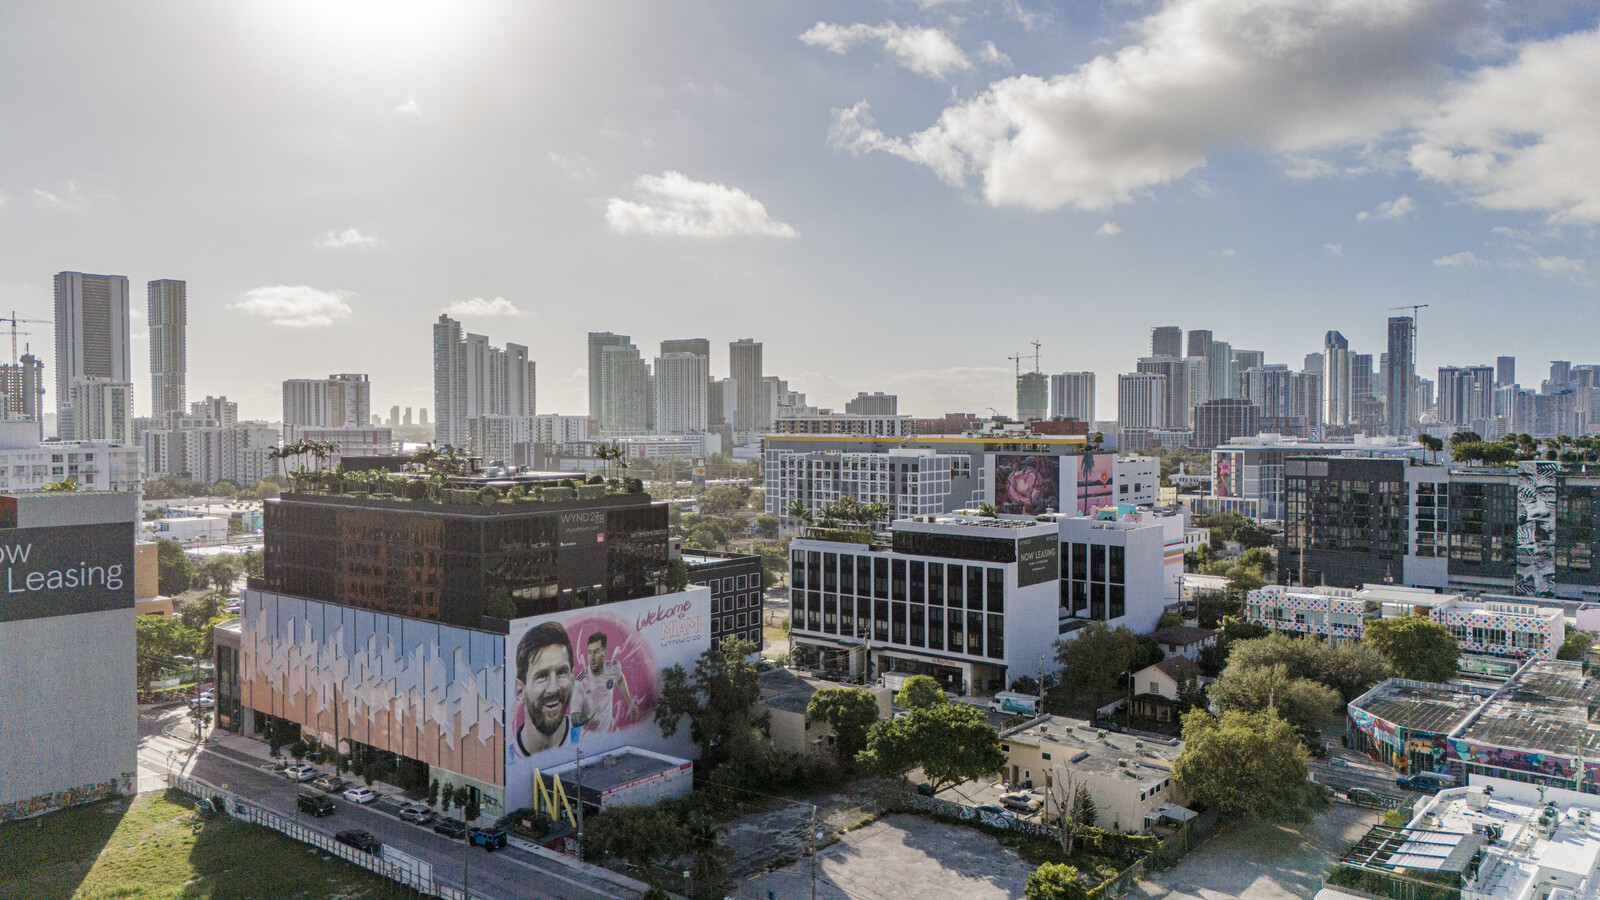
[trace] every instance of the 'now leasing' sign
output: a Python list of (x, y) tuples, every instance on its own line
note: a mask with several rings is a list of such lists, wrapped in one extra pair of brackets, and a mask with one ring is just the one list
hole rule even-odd
[(93, 525), (0, 529), (0, 622), (134, 608), (133, 523), (109, 523)]

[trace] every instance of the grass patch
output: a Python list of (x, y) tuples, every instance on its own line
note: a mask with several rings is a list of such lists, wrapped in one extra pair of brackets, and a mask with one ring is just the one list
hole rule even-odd
[(763, 628), (763, 635), (766, 641), (788, 642), (789, 638), (789, 633), (780, 626), (765, 625)]
[(0, 827), (0, 900), (252, 900), (256, 898), (286, 898), (361, 900), (386, 896), (389, 881), (266, 828), (218, 816), (202, 822), (195, 817), (196, 802), (184, 795), (169, 791), (67, 810)]

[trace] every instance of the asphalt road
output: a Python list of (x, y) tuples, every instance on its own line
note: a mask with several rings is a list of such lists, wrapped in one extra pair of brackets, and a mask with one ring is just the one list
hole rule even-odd
[[(398, 804), (384, 799), (363, 806), (333, 795), (336, 813), (319, 819), (300, 814), (299, 822), (331, 835), (356, 827), (370, 832), (383, 843), (433, 864), (436, 878), (459, 888), (465, 866), (467, 882), (473, 894), (504, 900), (637, 900), (637, 893), (538, 856), (508, 847), (492, 853), (434, 833), (431, 829), (398, 819)], [(279, 773), (263, 770), (263, 760), (212, 743), (200, 746), (168, 735), (164, 729), (188, 715), (182, 708), (140, 715), (140, 791), (162, 789), (167, 768), (199, 778), (285, 816), (295, 818), (297, 792), (323, 794), (311, 786), (294, 784)]]

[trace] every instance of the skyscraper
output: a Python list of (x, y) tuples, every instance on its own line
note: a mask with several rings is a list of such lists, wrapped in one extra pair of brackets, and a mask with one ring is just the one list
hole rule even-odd
[(1226, 342), (1213, 340), (1209, 342), (1207, 353), (1209, 386), (1208, 399), (1228, 399), (1236, 396), (1235, 370), (1232, 346)]
[(284, 440), (293, 442), (299, 429), (366, 428), (370, 417), (370, 384), (366, 374), (334, 374), (325, 379), (292, 379), (282, 382)]
[(1092, 423), (1095, 419), (1095, 373), (1091, 371), (1061, 373), (1050, 376), (1050, 410), (1052, 418), (1066, 418)]
[(591, 416), (597, 420), (601, 435), (614, 437), (647, 433), (650, 415), (646, 407), (650, 403), (649, 388), (649, 370), (636, 347), (631, 342), (622, 345), (608, 344), (600, 349), (597, 384), (599, 405), (598, 412), (591, 410)]
[(655, 424), (657, 432), (665, 434), (688, 434), (705, 432), (709, 424), (708, 390), (709, 386), (708, 358), (700, 353), (681, 351), (666, 353), (655, 359)]
[(1179, 326), (1157, 326), (1151, 330), (1151, 357), (1168, 357), (1177, 358), (1182, 357), (1183, 331)]
[(1398, 437), (1408, 437), (1415, 435), (1418, 416), (1416, 410), (1415, 333), (1413, 317), (1389, 317), (1388, 322), (1388, 349), (1387, 422), (1389, 434)]
[(1213, 339), (1212, 330), (1197, 329), (1188, 331), (1187, 357), (1204, 357), (1209, 358), (1210, 350), (1210, 345)]
[(123, 383), (131, 382), (128, 283), (126, 276), (60, 272), (54, 278), (56, 373), (56, 408), (59, 417), (70, 404), (74, 378), (93, 377)]
[(897, 414), (898, 406), (898, 397), (894, 394), (886, 394), (880, 391), (869, 394), (860, 391), (855, 398), (847, 400), (845, 410), (847, 414), (879, 416), (892, 416)]
[(1048, 417), (1048, 379), (1040, 372), (1025, 372), (1017, 376), (1016, 388), (1017, 392), (1017, 417), (1019, 421), (1025, 422), (1041, 420)]
[(147, 318), (149, 329), (150, 372), (152, 381), (151, 417), (162, 420), (171, 412), (182, 413), (186, 408), (186, 281), (162, 279), (147, 282)]
[(0, 364), (0, 420), (28, 420), (39, 424), (39, 436), (42, 441), (42, 425), (43, 363), (29, 353), (21, 356), (18, 364)]
[(1509, 356), (1499, 356), (1496, 361), (1496, 386), (1512, 385), (1516, 382), (1515, 368), (1516, 364), (1515, 357)]
[(1163, 413), (1156, 427), (1171, 429), (1184, 429), (1192, 426), (1195, 397), (1203, 395), (1208, 386), (1207, 361), (1204, 357), (1186, 358), (1160, 357), (1139, 358), (1136, 367), (1139, 373), (1161, 375), (1165, 380), (1162, 395), (1164, 400)]
[(730, 379), (736, 384), (737, 400), (733, 424), (736, 431), (771, 430), (771, 411), (765, 402), (766, 398), (763, 386), (762, 343), (747, 338), (730, 343)]
[(1160, 374), (1139, 372), (1119, 375), (1118, 382), (1118, 449), (1135, 451), (1147, 448), (1150, 431), (1163, 426), (1167, 407), (1166, 377)]
[(602, 351), (608, 347), (622, 347), (631, 346), (631, 337), (607, 332), (590, 332), (588, 338), (587, 372), (588, 376), (589, 416), (598, 420), (601, 413), (601, 379)]
[[(503, 350), (489, 345), (487, 336), (462, 332), (459, 322), (442, 314), (434, 327), (435, 434), (437, 443), (466, 448), (469, 442), (468, 421), (483, 416), (533, 416), (536, 412), (536, 364), (528, 358), (528, 348), (508, 342)], [(425, 412), (419, 422), (426, 425)]]
[(1330, 330), (1325, 335), (1323, 378), (1325, 403), (1323, 420), (1330, 426), (1338, 427), (1350, 425), (1351, 401), (1351, 369), (1348, 342), (1340, 332)]
[(709, 372), (710, 354), (710, 340), (703, 338), (681, 339), (663, 340), (660, 344), (660, 356), (664, 357), (674, 353), (691, 353), (706, 359)]

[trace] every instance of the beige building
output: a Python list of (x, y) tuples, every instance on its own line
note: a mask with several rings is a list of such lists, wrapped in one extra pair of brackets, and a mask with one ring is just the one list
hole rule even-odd
[(1203, 682), (1198, 665), (1185, 656), (1177, 655), (1145, 668), (1134, 674), (1135, 696), (1133, 700), (1133, 716), (1169, 723), (1178, 719), (1180, 693), (1185, 682), (1192, 681), (1199, 683)]
[[(806, 713), (812, 695), (819, 689), (845, 687), (836, 683), (809, 678), (787, 669), (778, 669), (762, 674), (762, 695), (759, 712), (770, 713), (771, 736), (778, 749), (796, 756), (832, 752), (835, 744), (835, 732), (830, 723), (812, 720)], [(890, 716), (893, 692), (883, 687), (867, 687), (877, 700), (880, 717)]]
[(1181, 806), (1185, 799), (1170, 775), (1172, 762), (1182, 751), (1181, 740), (1140, 738), (1095, 728), (1083, 720), (1046, 715), (1000, 734), (1002, 750), (1007, 756), (1006, 778), (1014, 786), (1043, 787), (1051, 797), (1047, 809), (1058, 810), (1063, 800), (1069, 801), (1080, 785), (1088, 787), (1098, 808), (1097, 826), (1134, 835), (1146, 833), (1155, 818), (1173, 813), (1163, 807)]

